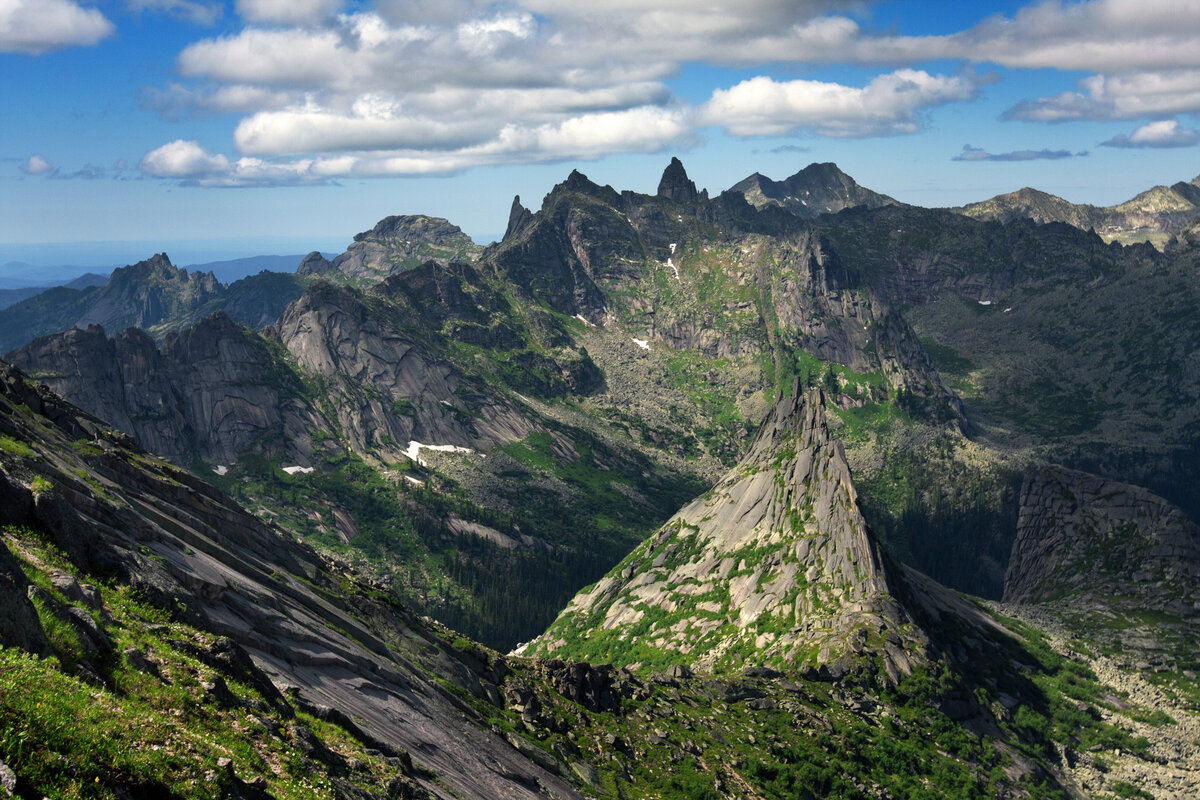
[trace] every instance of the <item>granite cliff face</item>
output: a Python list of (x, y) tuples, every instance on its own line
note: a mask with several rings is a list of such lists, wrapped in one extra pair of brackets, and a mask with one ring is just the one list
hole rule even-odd
[(148, 450), (182, 465), (198, 459), (217, 465), (230, 464), (245, 452), (307, 460), (312, 456), (308, 430), (315, 424), (315, 414), (301, 398), (301, 385), (263, 339), (219, 311), (194, 326), (167, 336), (160, 349), (144, 331), (133, 327), (109, 339), (99, 325), (44, 337), (9, 355), (11, 360), (57, 393), (74, 399), (96, 416), (138, 439)]
[(544, 636), (526, 649), (547, 654), (582, 639), (584, 648), (600, 660), (683, 663), (708, 671), (758, 665), (780, 667), (817, 666), (877, 649), (892, 680), (921, 660), (926, 639), (896, 599), (896, 578), (867, 529), (840, 445), (831, 439), (825, 420), (825, 397), (819, 389), (803, 393), (797, 383), (791, 396), (779, 399), (743, 459), (712, 490), (686, 506), (596, 585), (578, 595)]
[[(331, 413), (336, 432), (358, 453), (379, 452), (394, 461), (402, 459), (410, 441), (464, 448), (483, 449), (528, 435), (532, 427), (514, 408), (466, 380), (460, 372), (433, 352), (421, 331), (424, 320), (416, 309), (407, 305), (403, 287), (415, 283), (430, 270), (380, 285), (378, 294), (400, 299), (403, 305), (380, 308), (358, 292), (325, 284), (317, 285), (286, 310), (272, 331), (305, 375), (313, 376), (323, 387), (322, 403)], [(427, 297), (431, 302), (422, 305), (426, 314), (435, 315), (449, 306)], [(448, 299), (466, 303), (461, 291)]]
[(1142, 607), (1189, 618), (1200, 615), (1200, 528), (1173, 505), (1143, 488), (1056, 466), (1045, 466), (1027, 470), (1021, 492), (1021, 510), (1013, 552), (1005, 577), (1004, 601), (1016, 603), (1042, 603), (1083, 596), (1096, 600), (1112, 595), (1125, 596)]

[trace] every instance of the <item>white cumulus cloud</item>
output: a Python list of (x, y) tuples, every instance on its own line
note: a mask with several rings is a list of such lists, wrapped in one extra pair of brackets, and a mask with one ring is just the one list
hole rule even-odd
[(1200, 130), (1181, 127), (1177, 120), (1160, 120), (1138, 127), (1131, 135), (1119, 135), (1101, 144), (1105, 146), (1124, 148), (1165, 148), (1188, 147), (1200, 144)]
[(237, 0), (235, 6), (238, 14), (251, 22), (260, 22), (299, 25), (317, 23), (333, 15), (343, 7), (343, 0)]
[(1110, 76), (1102, 75), (1089, 76), (1078, 83), (1079, 91), (1069, 91), (1019, 103), (1005, 112), (1004, 118), (1045, 122), (1060, 122), (1078, 120), (1134, 119), (1141, 117), (1200, 112), (1200, 69), (1179, 69), (1154, 72), (1135, 72)]
[[(954, 34), (906, 37), (863, 26), (871, 0), (542, 0), (234, 0), (243, 27), (190, 44), (178, 55), (179, 82), (143, 92), (143, 104), (177, 120), (208, 113), (238, 113), (227, 172), (241, 185), (257, 179), (297, 181), (366, 175), (444, 173), (492, 163), (523, 163), (657, 149), (697, 140), (698, 129), (712, 125), (737, 136), (808, 134), (832, 137), (888, 136), (919, 131), (941, 105), (971, 101), (990, 75), (975, 74), (976, 64), (1082, 72), (1064, 79), (1057, 94), (1024, 100), (1005, 115), (1009, 120), (1064, 121), (1083, 119), (1156, 119), (1200, 111), (1200, 0), (1033, 0), (1015, 12), (995, 15)], [(756, 70), (690, 107), (671, 87), (691, 87), (687, 72), (694, 65)], [(778, 77), (789, 65), (849, 63), (874, 69), (859, 85)], [(958, 62), (960, 71), (936, 73), (916, 67), (936, 59)], [(989, 160), (1050, 157), (1058, 151), (998, 153)], [(126, 0), (163, 6), (216, 0)]]
[(83, 7), (71, 0), (0, 0), (0, 52), (15, 52), (35, 55), (72, 46), (91, 45), (110, 35), (116, 28), (98, 9)]
[(144, 155), (139, 164), (139, 169), (146, 174), (157, 177), (178, 178), (195, 178), (228, 172), (230, 165), (229, 160), (223, 155), (210, 153), (195, 141), (176, 140), (150, 151)]
[(906, 69), (878, 76), (861, 88), (832, 83), (804, 80), (778, 82), (766, 76), (752, 78), (727, 89), (718, 89), (699, 110), (699, 121), (704, 124), (721, 126), (735, 136), (777, 136), (808, 128), (825, 136), (862, 136), (913, 133), (919, 128), (918, 115), (923, 110), (949, 102), (969, 99), (975, 94), (977, 79), (970, 75), (947, 76), (930, 74), (920, 70)]
[(40, 154), (32, 154), (19, 166), (20, 170), (26, 174), (33, 175), (38, 175), (50, 172), (55, 168)]

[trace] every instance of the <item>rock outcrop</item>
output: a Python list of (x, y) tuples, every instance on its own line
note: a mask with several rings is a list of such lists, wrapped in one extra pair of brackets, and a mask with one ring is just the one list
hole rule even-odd
[(1057, 466), (1030, 467), (1023, 482), (1017, 535), (1005, 578), (1004, 601), (1015, 603), (1044, 603), (1078, 595), (1095, 599), (1114, 595), (1127, 596), (1143, 607), (1186, 617), (1200, 615), (1200, 528), (1169, 502), (1140, 487)]
[(521, 204), (520, 196), (516, 195), (513, 200), (507, 225), (503, 240), (507, 240), (519, 234), (532, 218), (532, 212)]
[(708, 670), (740, 669), (746, 666), (794, 666), (824, 664), (877, 652), (891, 675), (907, 672), (921, 655), (925, 639), (896, 599), (895, 579), (857, 508), (855, 491), (840, 445), (831, 439), (825, 423), (824, 395), (819, 388), (803, 393), (797, 383), (791, 395), (778, 400), (742, 461), (709, 492), (686, 506), (598, 584), (578, 595), (544, 636), (529, 648), (533, 653), (554, 652), (568, 639), (607, 644), (606, 651), (594, 654), (601, 660), (682, 663)]
[(296, 272), (301, 275), (322, 275), (336, 270), (334, 266), (320, 251), (312, 251), (305, 256), (298, 266)]
[(353, 280), (372, 284), (431, 259), (447, 264), (450, 260), (473, 261), (482, 250), (459, 227), (442, 218), (423, 215), (386, 216), (373, 229), (357, 234), (348, 249), (332, 261), (332, 269)]

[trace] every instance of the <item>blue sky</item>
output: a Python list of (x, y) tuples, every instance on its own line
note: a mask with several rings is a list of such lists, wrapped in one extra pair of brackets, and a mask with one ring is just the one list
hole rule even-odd
[(576, 167), (600, 183), (651, 192), (671, 155), (679, 155), (696, 183), (716, 193), (756, 170), (780, 180), (814, 161), (834, 161), (864, 185), (921, 206), (956, 205), (1030, 185), (1078, 202), (1116, 204), (1153, 185), (1192, 179), (1200, 172), (1200, 0), (1109, 0), (1025, 2), (818, 0), (512, 0), (105, 0), (0, 0), (0, 262), (122, 264), (164, 249), (179, 263), (268, 252), (341, 251), (354, 235), (388, 214), (425, 213), (448, 217), (481, 242), (503, 232), (514, 193), (535, 210), (548, 190)]

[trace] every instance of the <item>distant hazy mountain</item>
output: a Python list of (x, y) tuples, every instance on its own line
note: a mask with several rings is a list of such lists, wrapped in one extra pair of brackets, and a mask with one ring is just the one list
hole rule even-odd
[(822, 214), (835, 213), (849, 207), (864, 206), (870, 208), (899, 204), (894, 199), (861, 186), (833, 163), (814, 163), (782, 181), (775, 181), (756, 172), (734, 185), (729, 191), (742, 193), (750, 204), (759, 208), (772, 205), (782, 207), (803, 218), (810, 219)]
[(294, 274), (263, 272), (225, 285), (210, 272), (189, 271), (175, 267), (164, 253), (141, 262), (115, 270), (109, 278), (86, 288), (56, 287), (16, 303), (0, 312), (0, 351), (18, 347), (41, 335), (96, 324), (116, 333), (132, 326), (141, 328), (159, 339), (169, 331), (192, 323), (218, 310), (225, 310), (234, 321), (257, 328), (273, 322), (286, 305), (298, 297), (310, 279)]
[(67, 265), (51, 266), (41, 266), (18, 261), (9, 261), (0, 266), (0, 289), (5, 289), (39, 287), (44, 288), (63, 285), (90, 274), (100, 274), (107, 275), (111, 268), (91, 267)]
[[(181, 265), (185, 270), (197, 272), (212, 272), (219, 281), (227, 284), (264, 271), (279, 273), (294, 273), (299, 265), (305, 257), (304, 255), (262, 255), (251, 257), (194, 264)], [(332, 253), (326, 255), (332, 258)]]
[(88, 273), (69, 281), (61, 283), (53, 282), (38, 286), (6, 289), (0, 289), (0, 309), (3, 309), (28, 298), (33, 297), (51, 288), (59, 286), (70, 289), (82, 289), (103, 284), (108, 280), (107, 276), (95, 273)]
[(1161, 248), (1171, 237), (1185, 230), (1200, 218), (1200, 175), (1188, 182), (1179, 182), (1170, 186), (1156, 186), (1121, 204), (1103, 207), (1086, 204), (1075, 204), (1054, 195), (1026, 187), (1015, 192), (998, 195), (988, 200), (952, 209), (973, 218), (1007, 222), (1024, 217), (1041, 223), (1062, 222), (1084, 229), (1093, 229), (1106, 240), (1126, 243), (1148, 241)]

